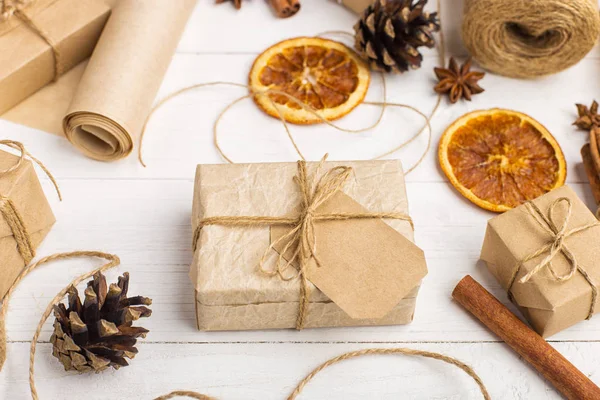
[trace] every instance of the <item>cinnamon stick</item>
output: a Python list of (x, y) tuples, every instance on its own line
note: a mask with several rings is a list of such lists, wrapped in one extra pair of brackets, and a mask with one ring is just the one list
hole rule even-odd
[(574, 366), (540, 336), (528, 327), (490, 293), (471, 277), (468, 275), (458, 283), (452, 294), (454, 299), (471, 313), (512, 348), (542, 374), (561, 393), (569, 400), (600, 400), (600, 388), (594, 384), (591, 380)]
[(593, 127), (590, 131), (590, 151), (591, 157), (595, 166), (596, 171), (600, 171), (600, 131), (597, 127)]
[(588, 143), (582, 147), (581, 152), (584, 167), (597, 205), (600, 204), (600, 176), (597, 169), (596, 169), (591, 150), (590, 144)]
[(269, 0), (270, 3), (276, 14), (280, 18), (287, 18), (292, 16), (297, 13), (300, 9), (300, 4), (299, 0)]

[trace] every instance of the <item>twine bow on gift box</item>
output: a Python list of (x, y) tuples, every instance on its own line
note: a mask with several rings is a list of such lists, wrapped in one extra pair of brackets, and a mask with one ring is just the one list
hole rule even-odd
[[(300, 211), (297, 217), (243, 216), (218, 216), (205, 218), (200, 221), (194, 233), (193, 240), (193, 247), (195, 252), (202, 227), (216, 225), (236, 227), (286, 225), (292, 227), (291, 231), (274, 242), (266, 249), (260, 261), (260, 271), (269, 276), (278, 276), (283, 280), (289, 280), (299, 277), (301, 282), (301, 292), (298, 316), (296, 323), (296, 329), (300, 330), (304, 328), (309, 302), (309, 287), (306, 275), (306, 269), (310, 260), (314, 260), (317, 266), (321, 266), (317, 253), (317, 246), (318, 242), (315, 232), (315, 222), (366, 219), (392, 219), (409, 221), (412, 227), (412, 219), (404, 213), (390, 212), (376, 213), (372, 212), (356, 213), (320, 213), (316, 210), (343, 187), (352, 173), (352, 168), (347, 166), (333, 167), (321, 175), (321, 171), (327, 158), (325, 154), (312, 175), (308, 174), (306, 161), (298, 161), (298, 172), (294, 179), (300, 190), (301, 196)], [(276, 270), (271, 271), (266, 269), (265, 264), (271, 252), (277, 245), (285, 243), (283, 250), (279, 254)], [(290, 276), (285, 276), (285, 271), (295, 262), (299, 265), (297, 273)], [(293, 252), (286, 263), (284, 256), (289, 251)]]
[[(592, 298), (589, 313), (587, 319), (591, 319), (595, 311), (595, 306), (598, 294), (598, 289), (592, 278), (580, 264), (575, 256), (566, 244), (566, 239), (600, 225), (598, 221), (567, 230), (572, 213), (572, 204), (570, 199), (566, 197), (561, 197), (552, 202), (546, 216), (536, 204), (530, 201), (524, 204), (530, 215), (544, 231), (548, 232), (552, 237), (551, 241), (526, 257), (516, 267), (508, 287), (509, 299), (514, 302), (512, 288), (524, 264), (545, 254), (547, 255), (517, 282), (526, 283), (545, 268), (547, 267), (556, 282), (570, 281), (578, 271), (589, 284), (592, 289)], [(568, 272), (564, 274), (557, 274), (552, 265), (552, 260), (562, 253), (569, 263), (570, 267)], [(566, 214), (562, 220), (555, 219), (556, 208), (563, 202), (567, 205)]]
[(0, 25), (8, 21), (13, 18), (18, 18), (30, 29), (46, 42), (51, 48), (53, 55), (55, 67), (53, 82), (54, 82), (64, 73), (59, 50), (57, 45), (52, 38), (31, 19), (24, 10), (36, 4), (36, 0), (0, 0)]
[[(18, 250), (26, 265), (35, 257), (35, 251), (31, 241), (31, 238), (22, 216), (11, 199), (0, 193), (0, 214), (4, 219), (10, 228), (17, 245)], [(25, 160), (27, 156), (38, 165), (50, 179), (55, 189), (60, 200), (62, 201), (62, 196), (56, 180), (42, 162), (34, 157), (27, 151), (22, 143), (10, 140), (0, 140), (0, 144), (17, 150), (21, 153), (18, 161), (10, 167), (4, 170), (0, 170), (0, 178), (13, 172), (19, 168)]]

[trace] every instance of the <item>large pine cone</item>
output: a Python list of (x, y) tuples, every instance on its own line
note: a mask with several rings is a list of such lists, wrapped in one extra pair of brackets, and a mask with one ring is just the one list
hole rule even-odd
[(380, 71), (401, 73), (411, 69), (416, 69), (421, 66), (422, 56), (417, 49), (422, 46), (432, 48), (435, 44), (433, 33), (440, 29), (437, 12), (429, 13), (423, 10), (428, 0), (377, 0), (363, 12), (362, 17), (354, 27), (355, 31), (355, 47), (358, 52), (370, 65), (373, 70)]
[(128, 272), (118, 279), (118, 284), (111, 284), (108, 289), (103, 273), (97, 273), (87, 286), (85, 293), (85, 301), (81, 303), (77, 289), (73, 286), (69, 291), (67, 308), (61, 303), (54, 306), (55, 317), (54, 330), (51, 340), (53, 347), (53, 355), (59, 359), (66, 370), (75, 370), (81, 372), (99, 372), (111, 366), (116, 369), (129, 365), (125, 358), (132, 359), (138, 351), (135, 346), (138, 337), (145, 337), (149, 331), (140, 327), (132, 327), (133, 322), (142, 317), (149, 317), (152, 311), (144, 306), (152, 304), (151, 299), (139, 296), (127, 298), (129, 279)]

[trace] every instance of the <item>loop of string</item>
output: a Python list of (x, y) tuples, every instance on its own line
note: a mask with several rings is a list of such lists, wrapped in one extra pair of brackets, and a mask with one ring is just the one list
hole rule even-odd
[(10, 298), (19, 283), (32, 271), (43, 265), (53, 261), (77, 258), (99, 258), (104, 259), (108, 262), (90, 272), (84, 274), (71, 281), (68, 286), (61, 290), (50, 302), (42, 316), (38, 324), (31, 343), (30, 351), (29, 376), (30, 391), (33, 400), (38, 400), (38, 395), (35, 383), (35, 375), (34, 364), (37, 342), (41, 333), (44, 324), (51, 314), (54, 306), (63, 299), (71, 288), (90, 278), (95, 274), (115, 267), (120, 264), (120, 260), (118, 256), (97, 251), (75, 251), (73, 252), (55, 254), (41, 259), (25, 268), (18, 277), (2, 300), (3, 304), (0, 314), (0, 371), (6, 359), (6, 335), (5, 322)]
[[(201, 88), (215, 86), (229, 86), (243, 88), (249, 91), (247, 95), (240, 97), (228, 104), (219, 114), (213, 125), (213, 142), (221, 157), (229, 163), (235, 162), (225, 154), (219, 142), (218, 127), (225, 115), (236, 105), (244, 100), (259, 96), (265, 96), (277, 112), (278, 116), (284, 127), (286, 133), (296, 152), (301, 160), (307, 160), (299, 148), (281, 111), (270, 95), (283, 96), (317, 118), (323, 123), (339, 131), (352, 134), (366, 132), (380, 125), (387, 107), (392, 107), (409, 109), (425, 119), (425, 124), (415, 135), (399, 145), (373, 158), (380, 159), (388, 156), (404, 148), (412, 143), (427, 129), (427, 142), (425, 150), (413, 166), (406, 171), (406, 176), (420, 165), (427, 155), (431, 146), (432, 135), (431, 120), (441, 104), (442, 95), (438, 95), (434, 106), (429, 115), (410, 105), (387, 101), (387, 85), (385, 75), (381, 72), (382, 88), (382, 96), (383, 100), (379, 102), (363, 101), (362, 104), (380, 107), (380, 112), (375, 122), (365, 128), (353, 129), (344, 128), (326, 119), (315, 109), (294, 96), (276, 89), (256, 90), (250, 86), (234, 82), (220, 81), (201, 83), (185, 87), (167, 96), (158, 102), (153, 108), (146, 119), (140, 135), (138, 150), (138, 159), (145, 168), (146, 164), (143, 158), (143, 141), (149, 122), (158, 109), (171, 100), (185, 93)], [(442, 30), (439, 31), (439, 62), (442, 67), (445, 63), (445, 42)], [(316, 36), (333, 35), (352, 35), (347, 32), (339, 31), (329, 31)], [(438, 9), (441, 13), (441, 5), (439, 0), (438, 0)]]
[[(295, 400), (301, 393), (307, 384), (321, 371), (333, 365), (342, 361), (368, 355), (386, 355), (397, 354), (413, 356), (419, 356), (438, 360), (460, 368), (462, 370), (475, 381), (482, 395), (485, 400), (491, 400), (491, 397), (486, 387), (481, 379), (471, 367), (457, 359), (437, 353), (406, 348), (373, 348), (349, 352), (330, 359), (316, 368), (311, 372), (301, 381), (287, 398), (287, 400)], [(153, 400), (167, 400), (176, 397), (187, 397), (202, 400), (216, 400), (214, 398), (191, 391), (176, 391), (156, 398)]]
[(0, 0), (0, 23), (8, 20), (13, 17), (20, 19), (27, 27), (47, 43), (50, 47), (53, 54), (54, 64), (54, 73), (52, 82), (56, 82), (63, 73), (64, 67), (61, 60), (61, 55), (59, 51), (58, 46), (49, 34), (48, 34), (42, 29), (29, 17), (25, 11), (25, 9), (33, 5), (37, 0)]
[[(510, 300), (514, 302), (512, 289), (522, 268), (526, 263), (539, 257), (545, 255), (533, 268), (517, 282), (524, 284), (528, 282), (546, 267), (556, 282), (570, 281), (578, 271), (592, 288), (592, 299), (587, 319), (591, 319), (595, 311), (595, 307), (598, 294), (598, 289), (592, 278), (580, 264), (575, 256), (566, 244), (566, 239), (600, 225), (598, 221), (568, 230), (569, 222), (572, 215), (572, 204), (570, 198), (562, 197), (553, 201), (548, 209), (547, 216), (533, 201), (526, 202), (525, 206), (529, 214), (541, 229), (552, 237), (549, 242), (527, 256), (518, 264), (514, 271), (508, 287), (508, 293)], [(564, 255), (568, 262), (570, 267), (568, 272), (559, 275), (553, 267), (552, 261), (560, 254)], [(566, 212), (562, 220), (556, 217), (557, 209), (562, 203), (566, 204)]]
[[(226, 106), (219, 114), (213, 125), (213, 142), (221, 157), (229, 163), (235, 163), (225, 152), (220, 144), (218, 127), (226, 114), (236, 105), (244, 100), (258, 96), (267, 96), (268, 100), (273, 104), (275, 109), (288, 137), (300, 159), (307, 160), (292, 135), (288, 123), (283, 116), (280, 109), (268, 95), (277, 95), (285, 97), (296, 104), (301, 108), (318, 118), (323, 123), (339, 131), (353, 134), (360, 133), (373, 129), (381, 123), (386, 107), (406, 108), (415, 112), (425, 120), (425, 126), (414, 135), (406, 141), (378, 156), (373, 159), (380, 159), (390, 155), (413, 143), (422, 133), (427, 128), (428, 137), (425, 151), (413, 166), (406, 171), (407, 175), (422, 163), (430, 148), (432, 131), (430, 120), (441, 102), (441, 96), (437, 98), (436, 105), (429, 116), (412, 106), (405, 104), (384, 101), (380, 102), (365, 101), (361, 104), (381, 107), (381, 111), (378, 116), (376, 122), (364, 128), (356, 129), (347, 129), (339, 126), (324, 118), (314, 109), (297, 98), (283, 91), (272, 89), (257, 91), (248, 85), (223, 81), (215, 82), (202, 83), (183, 88), (171, 94), (163, 99), (154, 107), (143, 126), (138, 149), (138, 157), (141, 164), (147, 166), (143, 158), (143, 142), (148, 124), (154, 113), (166, 103), (182, 94), (201, 88), (215, 86), (229, 86), (247, 89), (251, 93), (238, 98)], [(384, 99), (387, 88), (385, 77), (381, 74)]]
[[(29, 264), (35, 256), (35, 249), (32, 243), (31, 237), (23, 218), (16, 205), (11, 199), (0, 193), (0, 213), (11, 230), (13, 237), (17, 244), (17, 248), (25, 265)], [(43, 163), (34, 157), (27, 151), (22, 143), (10, 140), (0, 140), (0, 145), (2, 145), (18, 150), (20, 154), (16, 163), (9, 167), (0, 171), (0, 177), (8, 175), (19, 169), (27, 157), (34, 161), (45, 172), (52, 182), (60, 200), (63, 200), (57, 182), (53, 176)], [(0, 370), (1, 368), (1, 359), (0, 361)]]
[[(95, 274), (115, 267), (120, 264), (119, 256), (95, 251), (77, 251), (68, 253), (60, 253), (43, 258), (27, 267), (21, 274), (4, 299), (4, 305), (1, 311), (1, 319), (4, 323), (9, 298), (16, 285), (30, 272), (42, 265), (54, 261), (82, 257), (95, 257), (104, 259), (108, 262), (92, 271), (78, 277), (72, 281), (51, 300), (39, 322), (32, 340), (30, 349), (29, 374), (30, 391), (33, 400), (40, 400), (35, 385), (35, 371), (34, 366), (37, 343), (44, 324), (52, 312), (53, 306), (62, 300), (73, 286), (75, 287)], [(459, 368), (469, 375), (477, 384), (485, 400), (490, 400), (491, 398), (482, 380), (471, 367), (457, 359), (439, 353), (403, 348), (378, 348), (349, 352), (331, 359), (322, 364), (306, 376), (286, 399), (295, 400), (305, 387), (319, 372), (332, 365), (342, 361), (367, 355), (374, 355), (399, 354), (424, 357), (439, 360)], [(168, 394), (155, 398), (155, 400), (167, 400), (177, 397), (187, 397), (199, 400), (216, 400), (215, 398), (193, 391), (175, 391)], [(3, 355), (5, 360), (6, 350), (6, 343), (4, 339)]]
[[(265, 251), (259, 263), (260, 271), (269, 276), (277, 275), (283, 280), (289, 280), (299, 277), (301, 286), (299, 309), (296, 324), (296, 329), (300, 330), (304, 328), (308, 312), (309, 300), (309, 284), (306, 274), (306, 269), (310, 260), (314, 260), (317, 266), (321, 266), (317, 251), (317, 238), (315, 232), (315, 222), (322, 221), (368, 219), (392, 219), (408, 221), (412, 225), (412, 219), (405, 214), (393, 212), (373, 213), (369, 212), (357, 213), (318, 213), (317, 209), (343, 188), (351, 174), (353, 168), (345, 166), (334, 167), (321, 174), (322, 169), (327, 159), (327, 154), (320, 162), (312, 174), (308, 173), (306, 160), (297, 161), (298, 171), (294, 179), (300, 190), (301, 198), (299, 215), (295, 218), (262, 216), (217, 216), (206, 218), (200, 221), (194, 233), (193, 246), (195, 252), (202, 228), (209, 225), (232, 226), (261, 226), (288, 225), (292, 227), (291, 231), (273, 242)], [(271, 271), (266, 269), (265, 265), (270, 254), (279, 245), (283, 245), (283, 250), (279, 252), (275, 270)], [(299, 265), (297, 273), (287, 277), (285, 273), (295, 262)], [(284, 256), (289, 250), (293, 253), (286, 262)]]

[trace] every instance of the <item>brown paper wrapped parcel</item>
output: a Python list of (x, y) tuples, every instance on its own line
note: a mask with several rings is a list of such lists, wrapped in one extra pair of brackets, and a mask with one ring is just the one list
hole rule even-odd
[[(37, 0), (33, 2), (6, 0), (17, 5), (25, 5), (20, 12), (31, 22), (26, 22), (18, 13), (5, 17), (0, 16), (0, 115), (7, 111), (52, 81), (59, 75), (71, 69), (91, 55), (110, 13), (110, 8), (98, 0)], [(33, 27), (43, 33), (53, 44), (59, 55), (58, 63), (60, 71), (56, 70), (54, 53), (50, 45)]]
[[(55, 222), (54, 216), (39, 181), (32, 162), (24, 159), (18, 167), (13, 171), (0, 174), (0, 298), (2, 299), (24, 267), (31, 261), (36, 249), (46, 236)], [(4, 151), (0, 150), (0, 171), (7, 171), (18, 163), (19, 157)], [(20, 247), (17, 243), (16, 237), (27, 244)]]
[(525, 204), (489, 220), (481, 254), (481, 258), (532, 326), (541, 336), (549, 337), (579, 322), (589, 318), (600, 309), (598, 291), (600, 279), (600, 225), (593, 214), (569, 187), (565, 186), (539, 197), (530, 204)]
[[(304, 169), (314, 182), (336, 167), (352, 167), (342, 187), (315, 209), (315, 215), (338, 213), (394, 213), (405, 216), (394, 219), (373, 218), (317, 221), (314, 226), (313, 244), (320, 266), (311, 258), (306, 267), (307, 291), (301, 290), (301, 275), (289, 280), (265, 274), (264, 270), (276, 271), (279, 254), (289, 261), (294, 248), (284, 251), (286, 243), (279, 240), (293, 227), (272, 225), (250, 226), (229, 226), (204, 224), (207, 220), (227, 216), (289, 217), (300, 218), (302, 194), (299, 183), (293, 177), (300, 175), (301, 163), (198, 165), (196, 174), (192, 222), (195, 233), (195, 253), (190, 273), (196, 292), (197, 323), (200, 330), (234, 330), (298, 328), (299, 307), (302, 299), (307, 300), (303, 327), (319, 327), (408, 324), (412, 321), (420, 282), (427, 272), (423, 251), (414, 245), (412, 223), (409, 219), (403, 172), (399, 161), (326, 162), (319, 168), (319, 163), (307, 162)], [(259, 268), (261, 260), (267, 254), (264, 269)], [(293, 263), (292, 271), (297, 271), (298, 265)], [(269, 252), (271, 245), (278, 252)]]
[(112, 161), (123, 158), (130, 154), (141, 132), (183, 32), (196, 4), (197, 0), (120, 0), (116, 5), (94, 52), (63, 120), (64, 134), (71, 143), (88, 157), (103, 161)]

